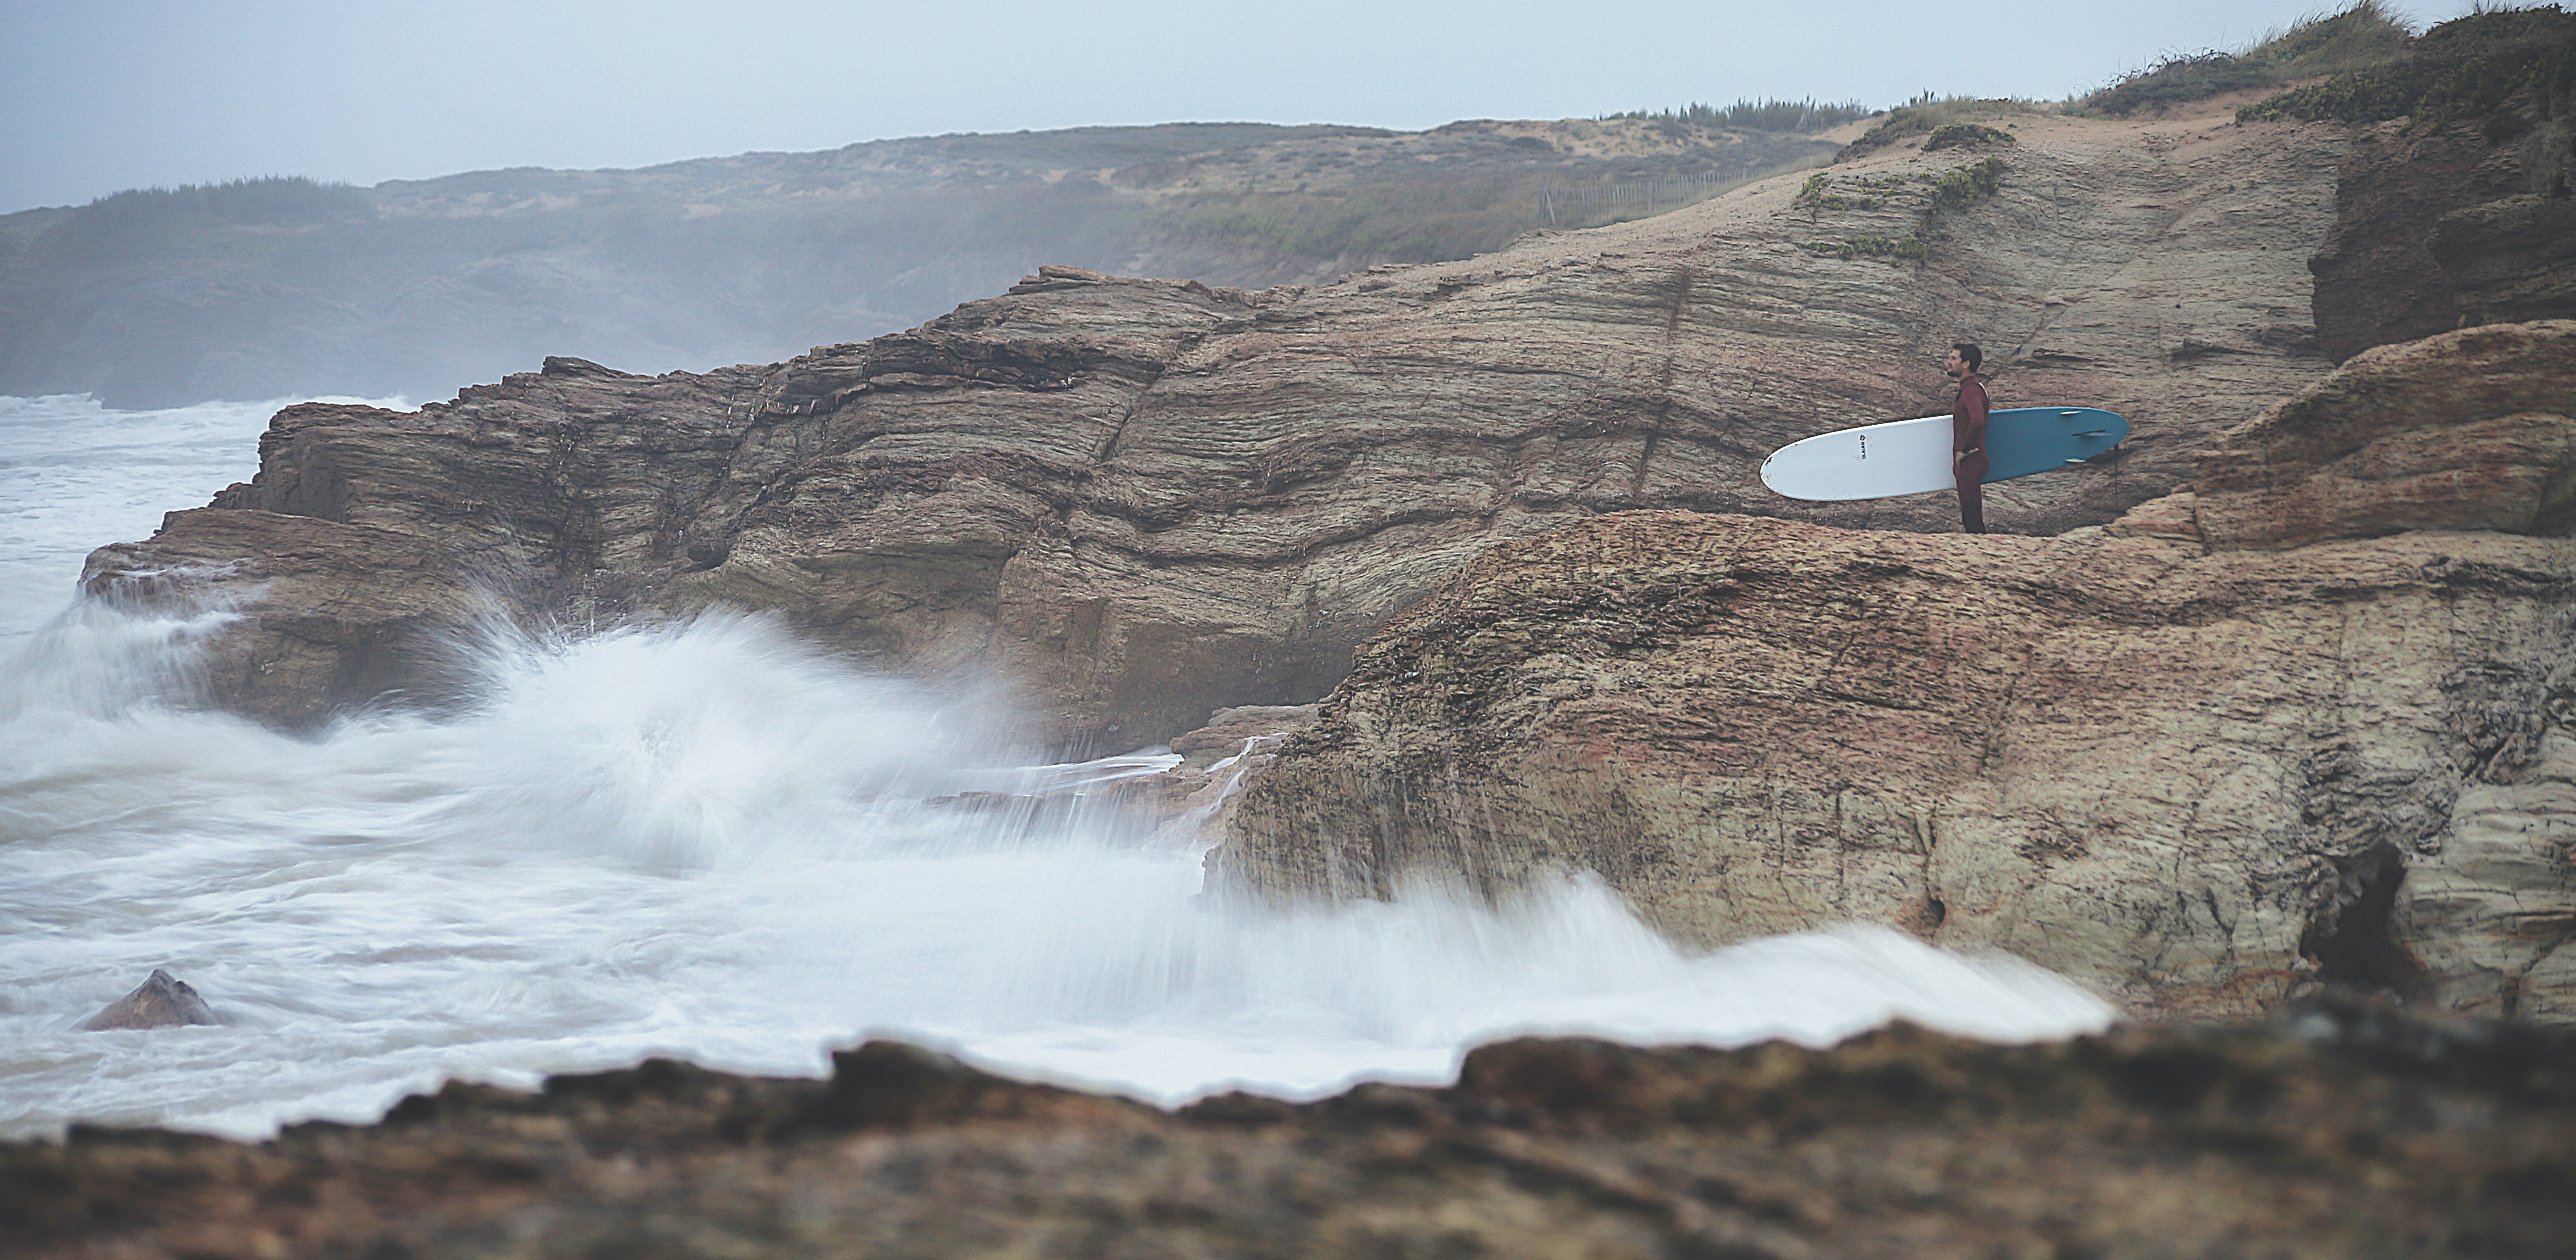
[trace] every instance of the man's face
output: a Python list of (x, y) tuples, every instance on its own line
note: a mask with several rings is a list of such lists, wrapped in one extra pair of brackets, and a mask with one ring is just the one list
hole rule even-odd
[(1966, 371), (1966, 366), (1959, 352), (1955, 348), (1948, 351), (1944, 364), (1945, 370), (1948, 375), (1955, 377), (1963, 375)]

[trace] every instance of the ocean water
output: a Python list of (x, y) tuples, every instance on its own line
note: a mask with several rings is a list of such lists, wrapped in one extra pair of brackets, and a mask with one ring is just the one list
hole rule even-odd
[[(2076, 985), (2012, 957), (1961, 957), (1873, 927), (1779, 937), (1701, 954), (1674, 948), (1595, 881), (1572, 879), (1497, 908), (1424, 886), (1392, 902), (1269, 908), (1202, 888), (1205, 836), (1159, 836), (1114, 810), (1033, 813), (960, 803), (1150, 772), (1172, 760), (1154, 750), (1077, 767), (1032, 765), (1011, 714), (982, 695), (942, 694), (849, 668), (760, 617), (717, 616), (552, 638), (497, 628), (458, 646), (481, 681), (478, 704), (442, 717), (380, 712), (310, 737), (285, 736), (194, 703), (191, 654), (224, 613), (139, 612), (72, 600), (81, 555), (250, 474), (253, 439), (274, 403), (124, 413), (62, 398), (0, 401), (0, 529), (9, 541), (0, 606), (0, 1136), (49, 1136), (69, 1123), (154, 1124), (255, 1138), (308, 1117), (360, 1122), (451, 1077), (513, 1085), (667, 1054), (728, 1071), (821, 1075), (831, 1049), (883, 1034), (941, 1047), (997, 1071), (1175, 1104), (1232, 1087), (1308, 1099), (1362, 1080), (1445, 1082), (1470, 1046), (1525, 1031), (1734, 1046), (1779, 1036), (1824, 1045), (1895, 1018), (1998, 1041), (2062, 1037), (2106, 1026), (2112, 1009)], [(225, 1021), (213, 1027), (87, 1033), (79, 1025), (158, 966), (193, 984)]]

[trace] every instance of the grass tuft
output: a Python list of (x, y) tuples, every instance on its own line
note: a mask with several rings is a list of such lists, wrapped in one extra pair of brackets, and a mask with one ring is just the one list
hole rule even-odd
[(2233, 91), (2283, 85), (2303, 78), (2342, 73), (2384, 64), (2405, 55), (2413, 36), (2408, 26), (2380, 0), (2362, 0), (2337, 13), (2307, 18), (2239, 52), (2212, 50), (2170, 54), (2146, 69), (2127, 76), (2072, 103), (2070, 113), (2124, 116), (2146, 108), (2156, 110)]
[(1888, 112), (1886, 118), (1841, 152), (1839, 162), (1918, 136), (1929, 136), (1944, 128), (2043, 113), (2042, 107), (2032, 102), (2015, 99), (1987, 99), (1963, 97), (1936, 98), (1928, 92)]
[(2485, 8), (2428, 30), (2401, 59), (2342, 72), (2327, 81), (2294, 89), (2238, 110), (2239, 122), (2286, 118), (2373, 122), (2408, 116), (2430, 123), (2491, 113), (2515, 92), (2529, 88), (2546, 97), (2576, 92), (2576, 16), (2551, 5), (2517, 9)]
[(1977, 123), (1951, 123), (1936, 128), (1929, 134), (1922, 147), (1925, 153), (1951, 147), (1982, 147), (1993, 144), (2018, 144), (2016, 137), (2007, 132)]

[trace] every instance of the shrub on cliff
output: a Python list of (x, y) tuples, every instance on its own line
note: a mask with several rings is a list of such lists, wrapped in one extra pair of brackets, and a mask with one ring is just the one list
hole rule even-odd
[(1950, 147), (1980, 147), (1991, 144), (2012, 144), (2018, 142), (2016, 137), (2007, 132), (1977, 123), (1953, 123), (1936, 128), (1923, 143), (1923, 151), (1928, 152)]
[(2404, 54), (2411, 38), (2407, 27), (2378, 0), (2364, 0), (2337, 14), (2305, 20), (2239, 53), (2214, 50), (2169, 55), (2150, 67), (2085, 96), (2072, 106), (2072, 112), (2124, 115), (2146, 108), (2158, 109), (2235, 90), (2279, 85), (2303, 78), (2381, 65)]
[(2416, 40), (2407, 55), (2390, 62), (2337, 74), (2329, 80), (2286, 92), (2238, 110), (2240, 122), (2286, 118), (2372, 122), (2410, 116), (2431, 121), (2490, 114), (2515, 92), (2529, 87), (2545, 97), (2576, 91), (2576, 15), (2552, 6), (2484, 11), (2438, 25)]
[(1989, 157), (1978, 164), (1948, 173), (1935, 181), (1924, 215), (1927, 225), (1954, 211), (1962, 209), (1993, 193), (1999, 188), (2005, 165), (2001, 158)]
[[(1960, 97), (1938, 98), (1926, 93), (1888, 112), (1887, 118), (1839, 153), (1837, 161), (1846, 160), (1918, 136), (1930, 137), (1946, 129), (2040, 112), (2041, 107), (2028, 101), (2004, 98), (1986, 99)], [(2000, 135), (2004, 134), (1991, 127), (1977, 127), (1979, 131)]]

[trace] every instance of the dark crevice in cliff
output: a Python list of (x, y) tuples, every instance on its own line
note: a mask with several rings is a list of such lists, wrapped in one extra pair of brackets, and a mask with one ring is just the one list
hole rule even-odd
[(1670, 283), (1671, 295), (1666, 315), (1663, 343), (1665, 361), (1657, 389), (1658, 399), (1651, 422), (1642, 445), (1627, 497), (1631, 503), (1641, 502), (1651, 463), (1675, 406), (1673, 391), (1679, 371), (1679, 356), (1676, 344), (1689, 307), (1696, 274), (1687, 266), (1675, 273)]
[(2363, 133), (2341, 166), (2336, 199), (2338, 219), (2309, 265), (2316, 279), (2313, 307), (2321, 348), (2339, 362), (2367, 348), (2466, 326), (2576, 315), (2576, 213), (2565, 190), (2576, 153), (2576, 19), (2552, 8), (2474, 14), (2429, 31), (2416, 58), (2297, 90), (2241, 112), (2262, 116), (2332, 117), (2378, 125)]
[(2420, 996), (2426, 979), (2420, 962), (2391, 936), (2390, 913), (2406, 873), (2403, 856), (2395, 845), (2378, 845), (2338, 862), (2338, 887), (2333, 900), (2318, 913), (2300, 939), (2298, 952), (2317, 966), (2319, 977), (2328, 985), (2407, 998)]

